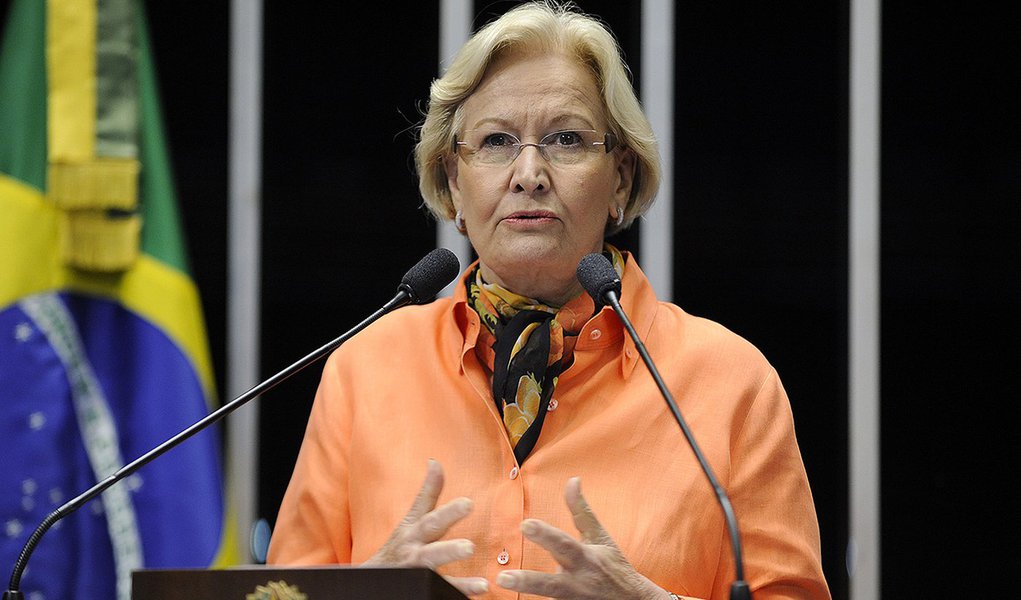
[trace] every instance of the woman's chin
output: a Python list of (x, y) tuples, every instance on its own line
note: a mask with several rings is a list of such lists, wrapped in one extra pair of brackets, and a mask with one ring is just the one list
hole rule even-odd
[(578, 260), (570, 253), (561, 248), (552, 248), (534, 245), (524, 245), (511, 248), (503, 248), (494, 256), (480, 255), (484, 279), (489, 282), (497, 283), (516, 293), (556, 304), (566, 292), (574, 293), (574, 288), (578, 286), (575, 274)]
[(489, 256), (480, 253), (480, 260), (498, 273), (556, 273), (568, 270), (573, 270), (576, 266), (569, 263), (573, 262), (573, 257), (562, 248), (539, 240), (519, 240), (502, 246)]

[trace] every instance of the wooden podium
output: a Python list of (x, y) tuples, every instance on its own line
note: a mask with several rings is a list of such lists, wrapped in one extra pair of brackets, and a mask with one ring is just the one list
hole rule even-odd
[[(308, 600), (467, 600), (462, 594), (433, 571), (422, 568), (361, 568), (338, 566), (299, 568), (280, 568), (252, 566), (218, 570), (139, 570), (132, 573), (132, 600), (239, 600), (273, 598), (301, 598), (300, 593)], [(285, 586), (291, 595), (271, 595), (267, 589), (279, 589)]]

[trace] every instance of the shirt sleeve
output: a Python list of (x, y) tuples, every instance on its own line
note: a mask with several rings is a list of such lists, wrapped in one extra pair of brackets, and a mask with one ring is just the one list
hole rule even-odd
[(348, 488), (348, 463), (351, 434), (351, 408), (340, 376), (337, 352), (327, 362), (314, 402), (304, 438), (291, 479), (281, 505), (269, 548), (268, 563), (287, 566), (349, 563), (351, 559), (351, 533)]
[[(794, 599), (829, 600), (830, 594), (822, 571), (819, 529), (811, 492), (795, 435), (793, 417), (787, 396), (775, 371), (770, 368), (743, 421), (732, 433), (732, 455), (731, 476), (728, 488), (739, 524), (744, 556), (745, 576), (757, 600)], [(728, 568), (727, 587), (733, 579), (733, 570)]]

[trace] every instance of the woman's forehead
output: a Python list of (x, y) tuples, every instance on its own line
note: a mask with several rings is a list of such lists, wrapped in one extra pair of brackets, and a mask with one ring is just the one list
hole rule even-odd
[(561, 55), (546, 56), (534, 55), (518, 56), (512, 55), (492, 64), (479, 86), (464, 103), (463, 112), (466, 127), (471, 128), (482, 122), (501, 121), (510, 123), (543, 125), (578, 120), (591, 125), (602, 118), (602, 99), (591, 71), (575, 60)]
[(492, 89), (500, 90), (506, 88), (525, 88), (542, 93), (555, 93), (570, 89), (589, 95), (599, 96), (595, 77), (590, 68), (575, 57), (564, 53), (542, 54), (534, 53), (512, 53), (504, 55), (492, 62), (487, 69), (473, 95), (477, 95)]

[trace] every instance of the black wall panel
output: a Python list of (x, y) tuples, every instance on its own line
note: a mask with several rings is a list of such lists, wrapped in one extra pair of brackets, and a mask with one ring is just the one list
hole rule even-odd
[(1013, 3), (995, 8), (943, 1), (930, 6), (888, 1), (883, 9), (882, 268), (882, 488), (883, 590), (891, 598), (915, 597), (919, 589), (942, 591), (964, 588), (983, 598), (1014, 594), (1013, 573), (1021, 572), (1017, 511), (1021, 498), (1016, 481), (1021, 465), (1017, 430), (1019, 330), (1021, 244), (1018, 240), (1021, 191), (1021, 56), (1018, 44), (1021, 10)]
[[(267, 376), (352, 327), (392, 297), (405, 271), (435, 245), (435, 229), (421, 206), (411, 155), (414, 124), (420, 120), (419, 108), (438, 66), (438, 4), (426, 2), (401, 5), (399, 19), (389, 3), (310, 3), (298, 11), (292, 2), (271, 2), (265, 4), (264, 173), (264, 233), (262, 367)], [(288, 482), (322, 367), (316, 364), (261, 404), (260, 514), (272, 521)]]
[[(993, 595), (1007, 590), (1008, 576), (1021, 566), (1016, 540), (1018, 437), (1014, 431), (1019, 285), (1018, 200), (1021, 196), (1018, 27), (1021, 17), (1016, 5), (993, 10), (945, 0), (921, 6), (887, 1), (883, 6), (882, 273), (882, 589), (887, 598), (912, 597), (921, 589)], [(836, 599), (849, 597), (843, 550), (847, 542), (847, 148), (848, 3), (789, 2), (741, 5), (682, 1), (675, 4), (676, 60), (674, 177), (675, 301), (688, 311), (720, 322), (755, 343), (777, 368), (788, 391), (820, 518), (824, 563)], [(262, 373), (268, 376), (354, 324), (391, 296), (402, 273), (434, 244), (434, 228), (420, 206), (411, 159), (413, 131), (437, 68), (439, 3), (290, 3), (268, 0), (265, 7)], [(224, 395), (225, 356), (227, 186), (228, 2), (192, 6), (152, 1), (147, 6), (193, 272), (202, 294), (218, 383)], [(262, 401), (260, 514), (273, 519), (300, 442), (320, 370), (314, 367)], [(613, 27), (640, 85), (641, 2), (579, 1)], [(477, 1), (478, 25), (515, 4)], [(613, 241), (638, 254), (641, 225)], [(0, 0), (1, 19), (11, 0)]]
[(682, 2), (676, 7), (675, 216), (674, 300), (689, 312), (715, 320), (753, 342), (775, 366), (790, 398), (798, 437), (812, 487), (821, 529), (824, 567), (835, 598), (847, 597), (847, 577), (843, 562), (847, 540), (847, 226), (846, 3), (793, 2), (749, 4)]

